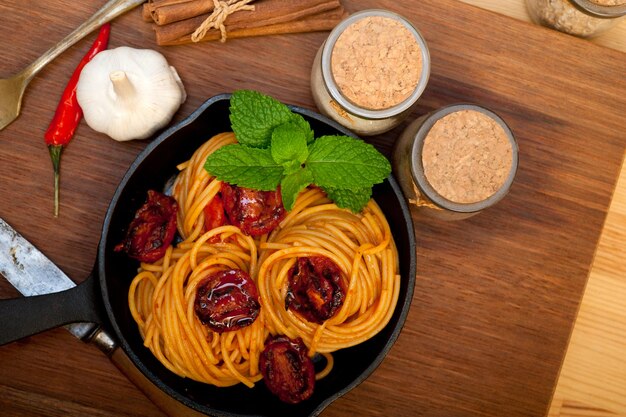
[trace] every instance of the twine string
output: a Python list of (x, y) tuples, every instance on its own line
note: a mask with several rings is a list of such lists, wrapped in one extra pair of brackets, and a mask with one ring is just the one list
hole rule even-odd
[(444, 209), (436, 205), (422, 195), (422, 194), (415, 184), (412, 183), (415, 194), (415, 198), (408, 198), (409, 203), (418, 207), (427, 207), (427, 208), (440, 211)]
[(210, 29), (219, 29), (221, 34), (220, 42), (225, 42), (227, 37), (227, 32), (224, 23), (228, 16), (238, 11), (243, 10), (253, 11), (256, 7), (248, 4), (255, 0), (213, 0), (214, 5), (214, 9), (210, 16), (195, 30), (191, 37), (193, 42), (198, 42), (202, 40)]

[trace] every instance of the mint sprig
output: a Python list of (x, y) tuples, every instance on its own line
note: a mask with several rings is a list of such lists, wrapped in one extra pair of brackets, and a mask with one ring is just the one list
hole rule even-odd
[(321, 187), (338, 206), (357, 212), (361, 211), (371, 197), (372, 186), (383, 181), (391, 172), (390, 162), (372, 146), (358, 139), (339, 135), (314, 138), (314, 133), (309, 124), (301, 115), (292, 113), (289, 107), (270, 97), (255, 91), (241, 90), (234, 92), (230, 100), (230, 119), (232, 128), (239, 143), (225, 146), (210, 154), (205, 164), (205, 169), (220, 180), (239, 186), (266, 191), (276, 189), (280, 184), (283, 203), (287, 210), (291, 210), (299, 193), (312, 183)]

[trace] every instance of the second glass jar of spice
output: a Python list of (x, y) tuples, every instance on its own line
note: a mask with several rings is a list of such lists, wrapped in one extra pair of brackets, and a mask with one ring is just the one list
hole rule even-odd
[(425, 40), (416, 28), (404, 17), (386, 10), (365, 10), (353, 14), (336, 26), (318, 52), (312, 68), (311, 83), (313, 97), (320, 112), (360, 135), (373, 135), (385, 132), (398, 125), (409, 113), (427, 85), (430, 73), (430, 57)]
[(626, 0), (526, 0), (526, 5), (531, 18), (536, 23), (573, 35), (586, 38), (602, 34), (619, 22), (626, 16)]
[(474, 104), (462, 103), (447, 106), (418, 118), (407, 127), (395, 144), (393, 155), (393, 165), (394, 173), (408, 201), (426, 215), (445, 220), (458, 220), (470, 217), (495, 204), (507, 194), (516, 174), (518, 163), (518, 145), (510, 129), (500, 117), (486, 108)]

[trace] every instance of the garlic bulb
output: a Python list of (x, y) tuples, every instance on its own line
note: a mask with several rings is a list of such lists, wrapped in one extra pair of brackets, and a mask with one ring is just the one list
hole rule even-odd
[(83, 111), (86, 123), (93, 129), (105, 134), (118, 141), (147, 138), (159, 129), (167, 125), (186, 97), (184, 86), (175, 69), (169, 65), (163, 55), (153, 50), (119, 47), (114, 49), (102, 51), (93, 58), (82, 70), (77, 87), (77, 100)]

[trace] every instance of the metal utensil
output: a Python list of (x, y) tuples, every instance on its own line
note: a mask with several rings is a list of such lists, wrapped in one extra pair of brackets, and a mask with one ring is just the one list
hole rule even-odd
[[(20, 293), (28, 297), (52, 293), (60, 293), (76, 286), (74, 282), (50, 260), (2, 219), (0, 217), (0, 275), (4, 276)], [(93, 323), (73, 323), (66, 326), (67, 330), (79, 339), (88, 340), (98, 326)], [(26, 326), (23, 320), (14, 320), (15, 328), (7, 329), (0, 338), (0, 344), (4, 343), (2, 339), (18, 333)], [(42, 330), (47, 330), (46, 317), (32, 317), (31, 319), (37, 321)], [(21, 299), (14, 299), (14, 303), (19, 303)], [(7, 311), (10, 315), (10, 307)]]
[[(1, 314), (10, 315), (13, 309), (20, 309), (19, 302), (40, 295), (55, 293), (59, 296), (51, 300), (47, 297), (41, 297), (42, 303), (48, 303), (54, 309), (54, 303), (63, 302), (62, 296), (69, 291), (76, 291), (79, 287), (49, 259), (0, 217), (0, 275), (4, 276), (19, 292), (28, 297), (6, 300), (2, 300)], [(167, 395), (146, 378), (134, 365), (115, 340), (109, 333), (97, 324), (86, 322), (82, 323), (72, 323), (65, 326), (67, 330), (79, 339), (95, 345), (151, 400), (168, 415), (174, 417), (200, 417), (201, 414), (184, 406)], [(11, 339), (28, 327), (32, 328), (32, 323), (25, 323), (24, 319), (38, 322), (42, 329), (46, 327), (46, 317), (25, 317), (20, 315), (20, 320), (15, 320), (16, 324), (12, 329), (5, 328), (3, 334), (0, 334), (0, 344), (6, 339)]]
[(66, 37), (21, 71), (9, 78), (0, 79), (0, 131), (16, 119), (20, 112), (22, 97), (27, 86), (32, 79), (42, 68), (67, 49), (100, 26), (143, 3), (146, 0), (110, 0), (86, 21)]

